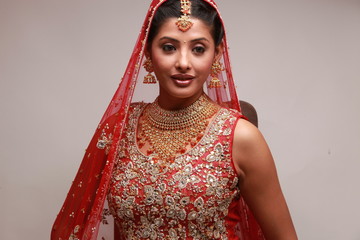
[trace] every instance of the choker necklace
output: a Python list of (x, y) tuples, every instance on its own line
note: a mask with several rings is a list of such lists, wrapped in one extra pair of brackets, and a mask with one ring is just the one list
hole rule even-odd
[(160, 107), (157, 99), (145, 108), (139, 123), (139, 131), (137, 139), (139, 147), (140, 148), (144, 146), (146, 141), (151, 145), (147, 153), (149, 155), (154, 155), (159, 159), (170, 161), (174, 159), (177, 155), (185, 153), (188, 145), (192, 147), (201, 139), (205, 132), (208, 123), (208, 119), (212, 117), (218, 110), (219, 106), (211, 101), (204, 93), (199, 99), (186, 108), (174, 111), (165, 110)]

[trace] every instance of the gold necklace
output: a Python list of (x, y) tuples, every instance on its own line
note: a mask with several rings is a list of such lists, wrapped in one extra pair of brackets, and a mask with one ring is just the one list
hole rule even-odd
[(155, 154), (159, 159), (168, 160), (174, 159), (176, 155), (182, 154), (186, 152), (186, 147), (189, 145), (193, 147), (203, 136), (208, 124), (208, 119), (212, 117), (218, 110), (219, 106), (211, 101), (204, 93), (199, 99), (189, 106), (183, 109), (175, 111), (164, 110), (159, 105), (157, 99), (152, 103), (147, 106), (144, 110), (143, 115), (139, 123), (138, 143), (140, 148), (147, 142), (151, 145), (147, 153), (148, 155)]

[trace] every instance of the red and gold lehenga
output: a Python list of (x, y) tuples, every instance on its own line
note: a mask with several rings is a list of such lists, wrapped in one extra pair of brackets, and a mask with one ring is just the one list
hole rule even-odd
[[(238, 239), (243, 240), (264, 239), (259, 227), (243, 199), (237, 183), (238, 179), (233, 165), (231, 151), (234, 127), (238, 119), (242, 117), (231, 71), (226, 35), (223, 40), (224, 46), (221, 61), (225, 69), (219, 76), (222, 88), (204, 88), (208, 96), (215, 102), (221, 106), (209, 124), (203, 137), (188, 151), (178, 156), (167, 166), (157, 167), (150, 157), (141, 153), (136, 142), (136, 128), (139, 117), (146, 105), (142, 103), (134, 103), (137, 80), (143, 77), (141, 69), (144, 60), (144, 51), (148, 31), (154, 15), (158, 7), (167, 0), (153, 0), (148, 11), (138, 39), (124, 75), (117, 90), (99, 124), (86, 152), (69, 192), (52, 228), (51, 240), (140, 239)], [(217, 5), (211, 0), (204, 0), (217, 10)]]

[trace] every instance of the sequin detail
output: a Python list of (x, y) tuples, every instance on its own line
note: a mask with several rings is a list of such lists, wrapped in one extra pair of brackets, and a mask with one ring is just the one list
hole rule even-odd
[(109, 152), (112, 141), (113, 136), (112, 133), (108, 133), (109, 129), (108, 123), (102, 128), (100, 136), (96, 145), (98, 149), (105, 149), (105, 153), (108, 154)]
[(121, 235), (125, 239), (228, 239), (228, 235), (225, 222), (229, 212), (229, 207), (232, 202), (239, 200), (240, 192), (238, 185), (238, 179), (231, 162), (230, 145), (231, 130), (237, 119), (236, 112), (223, 108), (219, 110), (202, 139), (189, 151), (175, 158), (175, 161), (163, 166), (164, 162), (155, 162), (140, 152), (136, 144), (136, 128), (139, 116), (144, 108), (144, 104), (132, 105), (127, 124), (118, 148), (118, 155), (111, 181), (108, 196), (110, 210), (121, 230)]
[(69, 238), (69, 240), (79, 240), (79, 238), (77, 236), (78, 232), (79, 234), (80, 226), (78, 225), (76, 225)]

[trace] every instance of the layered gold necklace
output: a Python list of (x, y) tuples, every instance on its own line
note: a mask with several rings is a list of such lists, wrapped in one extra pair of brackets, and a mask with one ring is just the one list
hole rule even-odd
[(194, 147), (204, 134), (210, 118), (218, 111), (219, 106), (213, 102), (203, 93), (199, 99), (186, 108), (175, 111), (164, 110), (159, 105), (157, 99), (145, 108), (139, 123), (139, 130), (137, 140), (140, 148), (144, 146), (147, 141), (150, 146), (147, 151), (147, 155), (153, 154), (163, 160), (171, 160), (175, 158), (175, 156), (185, 153), (188, 146)]

